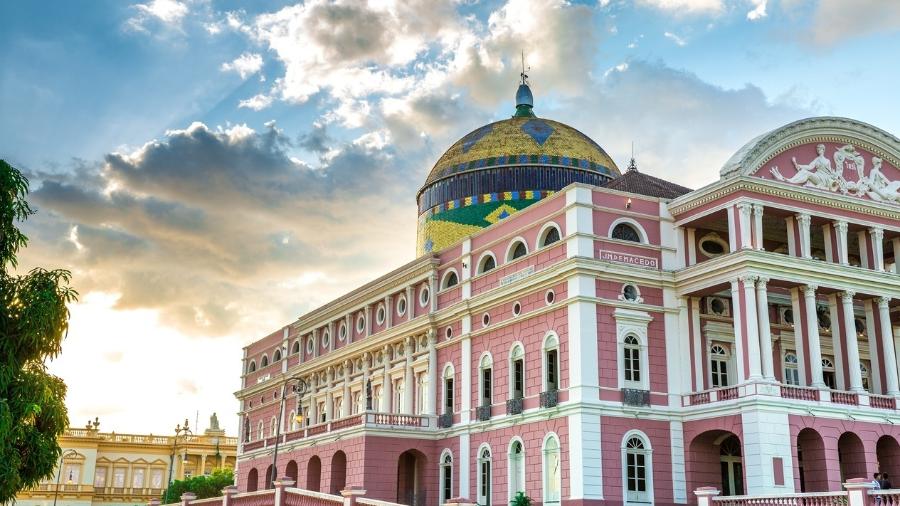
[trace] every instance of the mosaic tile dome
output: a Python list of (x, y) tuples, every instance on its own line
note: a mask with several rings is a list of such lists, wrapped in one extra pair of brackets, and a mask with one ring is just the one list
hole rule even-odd
[(532, 96), (525, 83), (518, 88), (516, 113), (512, 118), (488, 124), (469, 133), (456, 142), (438, 159), (417, 196), (419, 219), (417, 249), (419, 254), (442, 249), (479, 230), (494, 223), (574, 182), (602, 185), (621, 174), (616, 164), (598, 144), (576, 129), (556, 121), (536, 117), (532, 111)]

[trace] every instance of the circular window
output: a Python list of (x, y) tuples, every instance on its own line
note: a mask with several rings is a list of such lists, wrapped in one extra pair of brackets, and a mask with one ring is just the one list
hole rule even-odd
[(483, 327), (487, 327), (490, 323), (490, 315), (489, 313), (485, 313), (482, 318), (482, 325)]
[(423, 286), (419, 293), (419, 300), (420, 306), (425, 307), (428, 303), (430, 298), (430, 294), (429, 290), (427, 286)]
[(708, 257), (716, 257), (726, 253), (729, 249), (729, 244), (725, 241), (716, 233), (711, 233), (702, 237), (699, 242), (699, 246), (702, 253)]
[(398, 300), (397, 305), (397, 311), (398, 315), (404, 315), (406, 312), (406, 298), (401, 296)]
[(376, 320), (379, 325), (380, 325), (384, 324), (385, 320), (385, 309), (384, 305), (379, 305), (379, 306), (376, 313)]
[(521, 305), (518, 301), (513, 304), (512, 310), (513, 316), (519, 316), (521, 312)]
[(362, 333), (365, 329), (365, 318), (363, 314), (360, 314), (357, 319), (356, 328), (358, 333)]
[(323, 332), (321, 340), (322, 342), (322, 346), (327, 348), (330, 344), (330, 334), (327, 330)]
[(631, 284), (626, 284), (623, 288), (622, 294), (624, 299), (627, 301), (634, 302), (638, 300), (639, 294), (636, 286)]
[(311, 336), (308, 340), (307, 345), (307, 352), (308, 354), (312, 354), (315, 348), (315, 342), (314, 340)]
[(546, 304), (548, 305), (552, 304), (555, 300), (555, 294), (553, 290), (551, 289), (546, 292), (545, 297)]
[(344, 341), (346, 339), (347, 335), (347, 326), (345, 323), (341, 323), (339, 327), (339, 339), (340, 341)]
[(448, 326), (445, 331), (446, 340), (447, 339), (451, 339), (453, 335), (453, 328)]
[(721, 316), (726, 314), (727, 310), (727, 305), (722, 299), (718, 298), (713, 298), (710, 302), (710, 309), (713, 314)]

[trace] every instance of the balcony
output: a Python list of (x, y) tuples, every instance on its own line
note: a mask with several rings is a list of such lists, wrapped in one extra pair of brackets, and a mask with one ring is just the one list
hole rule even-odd
[(626, 388), (622, 388), (622, 401), (624, 405), (629, 406), (641, 407), (650, 405), (650, 392), (647, 390)]
[(836, 405), (854, 407), (865, 409), (869, 408), (894, 411), (898, 409), (897, 401), (894, 397), (863, 392), (855, 392), (825, 389), (795, 385), (781, 384), (766, 382), (757, 382), (707, 390), (688, 394), (682, 396), (682, 406), (697, 406), (719, 402), (739, 399), (753, 396), (783, 399), (821, 405)]
[(453, 413), (445, 413), (440, 415), (437, 420), (437, 424), (438, 428), (447, 428), (452, 427), (453, 423)]
[(523, 398), (518, 397), (511, 399), (507, 400), (506, 405), (506, 411), (507, 415), (513, 415), (522, 414), (524, 405)]
[(481, 421), (485, 421), (490, 420), (491, 416), (491, 404), (486, 404), (488, 405), (483, 405), (476, 408), (476, 416), (477, 420)]
[[(347, 431), (360, 428), (395, 429), (407, 428), (422, 429), (427, 429), (432, 426), (431, 417), (424, 415), (412, 415), (404, 414), (368, 412), (313, 425), (307, 426), (300, 429), (287, 432), (282, 434), (280, 444), (340, 431)], [(243, 443), (243, 452), (272, 447), (276, 442), (277, 437), (271, 437), (263, 440), (259, 440)], [(438, 418), (439, 423), (443, 416)]]
[(545, 408), (550, 408), (558, 406), (558, 390), (554, 389), (540, 393), (540, 407)]

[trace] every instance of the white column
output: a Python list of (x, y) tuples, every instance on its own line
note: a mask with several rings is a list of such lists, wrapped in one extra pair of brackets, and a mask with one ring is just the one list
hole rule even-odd
[(845, 291), (840, 294), (844, 316), (845, 338), (847, 349), (847, 355), (849, 375), (849, 386), (851, 391), (856, 392), (863, 392), (858, 345), (857, 335), (855, 329), (853, 303), (854, 292), (850, 291)]
[(334, 400), (332, 384), (333, 378), (333, 368), (328, 368), (331, 369), (327, 372), (328, 378), (328, 382), (326, 385), (326, 394), (325, 405), (326, 421), (331, 422), (334, 418), (334, 410), (333, 408)]
[(761, 371), (763, 376), (766, 380), (775, 381), (773, 358), (773, 350), (771, 336), (769, 310), (767, 296), (767, 286), (768, 278), (762, 277), (758, 277), (756, 285), (756, 296), (761, 359)]
[(577, 499), (598, 500), (603, 499), (603, 477), (602, 466), (603, 462), (601, 428), (601, 418), (599, 414), (590, 414), (580, 411), (567, 416), (569, 440), (573, 443), (568, 445), (569, 455), (568, 459), (570, 492), (569, 499)]
[(381, 405), (379, 409), (382, 413), (391, 413), (392, 388), (392, 383), (389, 371), (390, 370), (389, 347), (385, 345), (382, 350), (383, 356), (383, 372)]
[(416, 307), (418, 302), (414, 302), (414, 290), (412, 286), (407, 286), (406, 291), (406, 296), (407, 308), (406, 317), (407, 321), (411, 321), (413, 318), (415, 306)]
[(739, 249), (751, 249), (752, 245), (751, 236), (752, 238), (751, 225), (751, 220), (752, 204), (747, 202), (737, 203), (737, 207), (739, 215), (739, 220), (741, 231)]
[(805, 312), (802, 287), (795, 287), (790, 290), (791, 296), (791, 305), (794, 321), (795, 348), (798, 360), (798, 368), (800, 383), (801, 386), (809, 386), (810, 379), (807, 378), (806, 372), (806, 364), (809, 359), (806, 355), (806, 353), (802, 344), (803, 336), (803, 328), (801, 315)]
[(347, 334), (346, 336), (347, 344), (353, 343), (353, 337), (354, 329), (351, 312), (345, 315), (345, 326)]
[(389, 295), (384, 298), (385, 312), (385, 328), (389, 328), (392, 327), (393, 320), (392, 297)]
[(799, 227), (800, 243), (800, 256), (807, 259), (811, 258), (811, 249), (810, 245), (811, 241), (810, 233), (811, 215), (804, 213), (796, 214), (797, 223)]
[[(832, 346), (834, 354), (834, 358), (836, 386), (837, 390), (846, 390), (848, 381), (844, 373), (844, 365), (846, 361), (841, 346), (843, 335), (841, 331), (842, 319), (838, 310), (840, 303), (840, 294), (830, 294), (827, 298), (829, 306), (829, 314), (831, 322)], [(850, 330), (855, 332), (855, 328)]]
[(835, 233), (835, 238), (837, 249), (837, 262), (842, 265), (849, 265), (848, 246), (848, 223), (845, 221), (837, 221), (832, 223)]
[(439, 387), (438, 374), (439, 368), (436, 345), (437, 337), (434, 329), (429, 329), (428, 334), (428, 345), (429, 343), (428, 358), (427, 387), (428, 389), (426, 401), (426, 414), (433, 416), (437, 415), (437, 409), (436, 405), (437, 391)]
[(596, 282), (593, 276), (578, 274), (568, 279), (568, 298), (585, 299), (568, 305), (568, 326), (569, 400), (573, 402), (599, 400), (599, 373), (597, 361), (598, 352), (597, 311), (595, 303), (588, 301), (596, 296)]
[(578, 186), (567, 190), (566, 195), (566, 245), (568, 258), (581, 257), (594, 258), (593, 224), (593, 207), (592, 192), (589, 188)]
[(429, 287), (430, 313), (436, 312), (438, 308), (438, 299), (437, 295), (438, 289), (438, 282), (437, 271), (430, 273), (429, 280)]
[(746, 319), (747, 334), (746, 338), (749, 367), (749, 380), (758, 380), (762, 378), (761, 367), (761, 358), (760, 333), (758, 327), (758, 313), (755, 288), (756, 276), (744, 276), (740, 279), (743, 286), (745, 305), (745, 313), (742, 318)]
[(459, 433), (459, 454), (458, 473), (458, 491), (460, 497), (474, 497), (471, 495), (470, 482), (470, 434), (466, 432)]
[(877, 299), (879, 311), (881, 330), (881, 337), (883, 350), (884, 366), (886, 370), (886, 391), (887, 395), (896, 396), (900, 395), (900, 386), (898, 386), (898, 373), (896, 357), (896, 353), (894, 345), (894, 336), (889, 313), (889, 303), (890, 299), (885, 297), (881, 297)]
[(756, 250), (764, 250), (763, 231), (763, 220), (764, 206), (760, 204), (753, 204), (753, 218), (754, 234), (756, 239), (754, 245)]
[(460, 419), (461, 423), (467, 423), (471, 420), (472, 380), (472, 359), (471, 340), (469, 332), (465, 332), (461, 340), (461, 366), (460, 397), (461, 401), (460, 412)]
[(894, 266), (895, 264), (894, 271), (896, 273), (900, 273), (900, 237), (896, 237), (892, 239), (894, 256)]
[(405, 357), (406, 361), (404, 379), (403, 401), (402, 414), (414, 414), (414, 408), (415, 380), (412, 364), (412, 359), (414, 347), (414, 337), (408, 337), (405, 344)]
[(334, 328), (334, 323), (330, 322), (327, 326), (329, 338), (329, 351), (333, 351), (335, 347), (335, 344), (337, 340), (337, 336), (335, 335)]
[(785, 218), (786, 233), (788, 252), (789, 256), (801, 256), (795, 239), (796, 221), (792, 215)]
[(319, 377), (318, 373), (312, 373), (310, 381), (310, 398), (309, 417), (308, 424), (311, 425), (319, 423), (318, 406), (316, 396)]
[(687, 265), (690, 266), (697, 264), (696, 245), (696, 228), (687, 228)]
[(734, 353), (736, 368), (737, 383), (743, 383), (747, 378), (747, 374), (744, 368), (744, 357), (747, 352), (745, 344), (743, 326), (743, 315), (740, 309), (740, 298), (741, 294), (740, 283), (740, 279), (736, 279), (731, 282), (731, 292), (732, 304), (735, 309), (733, 312), (733, 325), (735, 340), (735, 351)]
[(696, 387), (696, 391), (704, 390), (703, 361), (703, 352), (704, 342), (702, 338), (702, 333), (700, 321), (700, 297), (690, 297), (691, 311), (691, 331), (693, 335), (694, 349), (694, 372)]
[(819, 330), (817, 314), (815, 290), (818, 288), (813, 285), (807, 285), (802, 288), (805, 302), (806, 322), (805, 336), (808, 340), (810, 368), (812, 376), (811, 386), (821, 388), (826, 386), (823, 379), (821, 350)]
[(361, 411), (365, 412), (375, 408), (375, 406), (369, 406), (369, 397), (370, 392), (369, 387), (370, 375), (370, 356), (368, 352), (363, 354), (363, 364), (362, 387), (361, 395), (362, 401)]
[(365, 336), (368, 337), (371, 335), (371, 331), (372, 327), (371, 322), (371, 305), (367, 304), (364, 311), (365, 317)]
[(352, 401), (350, 387), (350, 378), (352, 371), (352, 364), (350, 360), (345, 360), (343, 365), (344, 367), (344, 376), (342, 398), (342, 410), (341, 417), (346, 417), (350, 416), (352, 411), (351, 408)]
[(884, 230), (879, 227), (874, 227), (868, 230), (872, 242), (873, 258), (872, 265), (875, 271), (884, 272), (884, 259), (883, 246)]

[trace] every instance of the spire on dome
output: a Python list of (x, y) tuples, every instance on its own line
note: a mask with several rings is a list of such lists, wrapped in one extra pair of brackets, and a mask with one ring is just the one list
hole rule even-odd
[(516, 111), (513, 117), (535, 117), (533, 110), (534, 101), (533, 96), (527, 81), (528, 77), (526, 70), (524, 59), (524, 51), (522, 54), (522, 72), (520, 73), (521, 81), (516, 94)]

